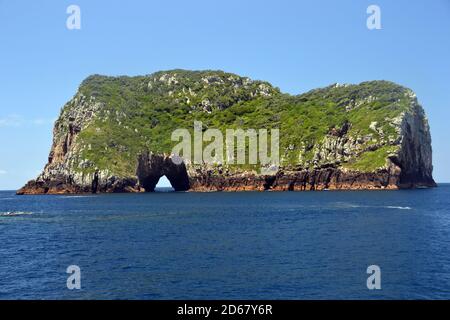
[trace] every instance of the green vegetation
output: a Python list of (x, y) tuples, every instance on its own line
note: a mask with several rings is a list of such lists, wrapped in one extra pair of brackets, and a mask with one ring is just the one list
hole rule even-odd
[[(96, 168), (109, 170), (120, 176), (134, 174), (138, 154), (145, 150), (169, 153), (176, 142), (171, 141), (171, 132), (179, 127), (193, 131), (193, 121), (202, 121), (205, 128), (219, 128), (225, 133), (226, 128), (280, 129), (280, 154), (284, 165), (314, 166), (313, 159), (317, 148), (326, 136), (343, 127), (346, 122), (350, 124), (346, 137), (362, 138), (370, 136), (361, 142), (363, 148), (377, 143), (382, 146), (375, 151), (365, 152), (344, 164), (346, 168), (366, 171), (383, 166), (388, 153), (395, 151), (395, 147), (388, 144), (398, 136), (392, 120), (408, 109), (411, 103), (410, 90), (386, 81), (375, 81), (343, 86), (335, 85), (294, 96), (284, 94), (266, 82), (256, 81), (219, 71), (196, 71), (174, 70), (145, 76), (131, 77), (108, 77), (95, 75), (88, 78), (80, 85), (79, 93), (89, 101), (93, 96), (94, 101), (102, 103), (102, 108), (95, 113), (94, 120), (80, 132), (76, 142), (80, 150), (79, 164), (88, 160), (90, 165), (78, 166), (78, 170), (90, 172)], [(76, 108), (76, 104), (68, 103), (65, 108)]]
[(375, 170), (385, 166), (387, 156), (394, 154), (398, 150), (398, 146), (384, 146), (374, 151), (369, 151), (364, 153), (353, 161), (345, 164), (344, 167), (351, 170), (366, 171), (375, 171)]

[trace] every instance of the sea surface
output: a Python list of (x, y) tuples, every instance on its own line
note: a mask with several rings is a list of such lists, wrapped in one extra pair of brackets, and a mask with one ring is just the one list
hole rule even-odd
[[(60, 195), (40, 196), (16, 196), (13, 191), (0, 191), (0, 299), (450, 299), (450, 184), (442, 184), (436, 189), (389, 191), (260, 192), (214, 193), (191, 193), (159, 192), (148, 194), (122, 194), (71, 196)], [(66, 283), (69, 276), (65, 271), (69, 265), (78, 265), (81, 271), (81, 290), (68, 290)], [(366, 285), (369, 265), (378, 265), (381, 271), (381, 290), (369, 290)]]

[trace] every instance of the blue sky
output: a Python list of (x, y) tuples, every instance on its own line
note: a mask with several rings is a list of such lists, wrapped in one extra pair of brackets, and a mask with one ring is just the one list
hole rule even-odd
[[(333, 83), (358, 83), (365, 80), (384, 79), (393, 81), (411, 88), (416, 92), (429, 117), (433, 140), (435, 177), (438, 182), (450, 182), (449, 120), (450, 116), (450, 0), (410, 1), (363, 1), (334, 1), (240, 0), (216, 1), (205, 0), (139, 1), (60, 1), (10, 1), (0, 0), (0, 189), (16, 189), (38, 173), (46, 163), (52, 136), (52, 124), (64, 103), (73, 96), (82, 80), (90, 74), (123, 75), (147, 74), (160, 70), (177, 68), (194, 69), (218, 69), (268, 81), (285, 92), (298, 93)], [(67, 30), (66, 25), (66, 9), (71, 3), (81, 7), (81, 30)], [(382, 30), (368, 30), (366, 26), (367, 6), (375, 4), (381, 8)]]

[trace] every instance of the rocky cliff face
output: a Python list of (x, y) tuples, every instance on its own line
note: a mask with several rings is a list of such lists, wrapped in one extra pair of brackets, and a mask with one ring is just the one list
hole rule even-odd
[[(53, 142), (47, 164), (42, 173), (19, 190), (17, 194), (44, 194), (106, 192), (136, 192), (153, 191), (160, 177), (165, 175), (176, 191), (305, 190), (344, 189), (391, 189), (435, 186), (432, 174), (432, 156), (430, 131), (426, 117), (414, 94), (410, 90), (386, 81), (365, 82), (359, 85), (335, 85), (296, 96), (283, 94), (266, 82), (257, 81), (218, 71), (195, 72), (175, 70), (134, 78), (93, 76), (84, 81), (76, 95), (63, 108), (53, 130)], [(261, 173), (258, 166), (215, 164), (194, 164), (188, 159), (179, 164), (173, 162), (170, 155), (174, 142), (170, 139), (172, 131), (177, 128), (191, 128), (194, 120), (203, 121), (205, 128), (280, 128), (280, 166), (271, 174)]]

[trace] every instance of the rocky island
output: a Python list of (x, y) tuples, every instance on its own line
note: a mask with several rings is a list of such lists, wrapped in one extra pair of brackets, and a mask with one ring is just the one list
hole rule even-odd
[[(371, 81), (353, 85), (336, 84), (297, 95), (286, 94), (266, 82), (219, 71), (197, 71), (173, 70), (158, 72), (147, 76), (125, 77), (90, 76), (82, 82), (77, 93), (63, 108), (53, 130), (53, 142), (47, 163), (42, 173), (19, 190), (17, 194), (48, 194), (104, 192), (152, 192), (161, 177), (165, 175), (176, 191), (307, 190), (366, 189), (392, 189), (436, 186), (432, 174), (432, 152), (429, 125), (423, 109), (411, 90), (387, 81)], [(192, 128), (194, 121), (201, 121), (204, 130), (211, 128), (222, 130), (229, 128), (278, 128), (280, 133), (279, 146), (280, 163), (272, 173), (262, 172), (259, 164), (239, 165), (220, 163), (194, 163), (186, 158), (180, 164), (173, 163), (171, 151), (175, 143), (171, 138), (171, 133), (178, 128)]]

